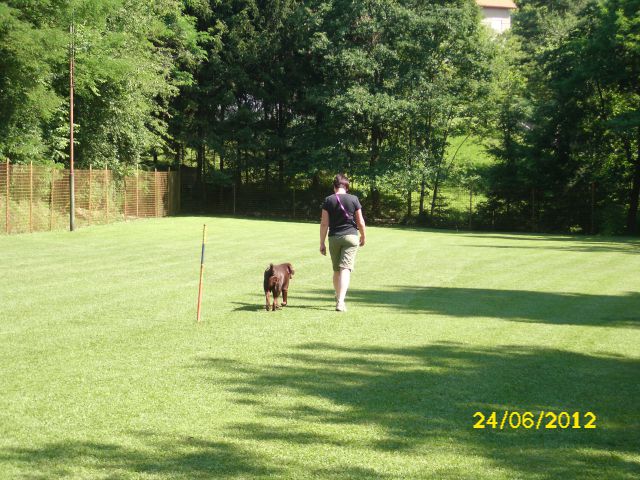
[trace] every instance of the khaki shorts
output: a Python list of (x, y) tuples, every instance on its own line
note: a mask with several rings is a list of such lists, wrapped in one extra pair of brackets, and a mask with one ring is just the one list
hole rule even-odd
[(358, 249), (359, 241), (358, 235), (347, 235), (343, 236), (329, 236), (329, 249), (334, 272), (338, 272), (342, 269), (348, 269), (352, 271), (354, 269), (356, 254)]

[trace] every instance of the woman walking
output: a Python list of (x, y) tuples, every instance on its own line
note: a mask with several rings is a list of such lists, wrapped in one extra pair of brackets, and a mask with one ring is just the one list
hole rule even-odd
[(365, 246), (365, 224), (359, 199), (355, 196), (348, 194), (349, 184), (348, 178), (341, 174), (335, 176), (333, 184), (334, 194), (327, 197), (323, 204), (320, 231), (320, 251), (322, 255), (326, 255), (326, 247), (325, 242), (328, 231), (329, 241), (329, 249), (333, 267), (333, 283), (336, 301), (336, 311), (342, 312), (346, 311), (345, 298), (349, 286), (351, 272), (354, 268), (356, 255), (359, 246)]

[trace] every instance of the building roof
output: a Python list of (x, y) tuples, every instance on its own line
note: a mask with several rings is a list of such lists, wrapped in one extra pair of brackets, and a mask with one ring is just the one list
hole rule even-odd
[(477, 4), (482, 7), (496, 8), (511, 9), (516, 9), (517, 7), (515, 3), (511, 0), (476, 0)]

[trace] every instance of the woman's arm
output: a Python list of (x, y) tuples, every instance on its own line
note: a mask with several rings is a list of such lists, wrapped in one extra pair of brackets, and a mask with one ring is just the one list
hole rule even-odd
[(362, 210), (360, 209), (356, 211), (355, 219), (356, 221), (357, 227), (360, 233), (359, 245), (364, 247), (365, 243), (365, 233), (366, 227), (364, 219), (362, 214)]
[(329, 226), (329, 216), (328, 211), (323, 209), (322, 212), (320, 230), (320, 252), (322, 255), (326, 255), (326, 247), (325, 243), (328, 230)]

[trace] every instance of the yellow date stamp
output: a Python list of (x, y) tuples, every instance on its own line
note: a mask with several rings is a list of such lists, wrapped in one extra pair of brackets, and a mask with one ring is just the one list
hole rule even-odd
[(550, 411), (544, 411), (536, 412), (526, 411), (522, 412), (505, 410), (504, 412), (498, 412), (494, 411), (486, 413), (478, 411), (473, 414), (473, 418), (476, 420), (473, 426), (474, 429), (497, 429), (501, 430), (510, 429), (533, 429), (537, 430), (546, 429), (597, 429), (596, 425), (597, 417), (595, 413), (589, 411), (585, 412), (571, 412), (563, 411), (558, 413)]

